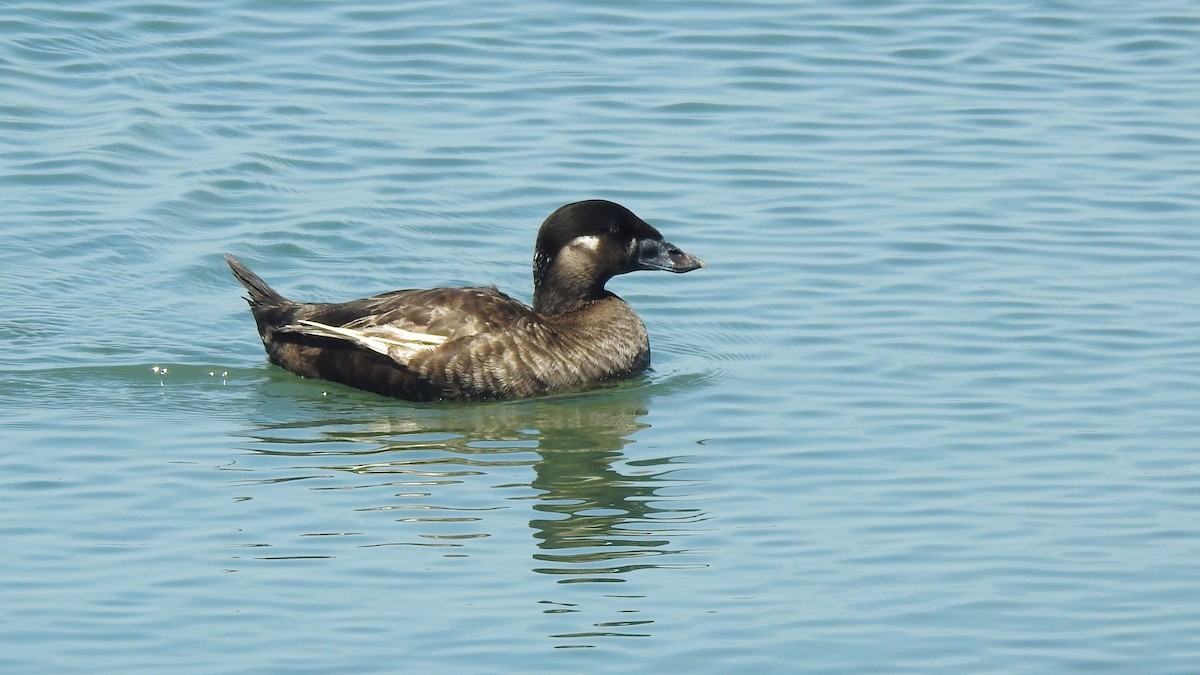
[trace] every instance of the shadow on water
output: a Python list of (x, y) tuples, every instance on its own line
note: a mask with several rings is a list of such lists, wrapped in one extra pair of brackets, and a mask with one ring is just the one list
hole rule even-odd
[(702, 567), (679, 542), (708, 517), (695, 503), (696, 482), (681, 476), (690, 456), (626, 451), (650, 427), (644, 420), (653, 397), (690, 383), (684, 376), (656, 382), (645, 378), (600, 391), (532, 400), (485, 404), (430, 405), (388, 401), (343, 388), (303, 381), (271, 371), (260, 389), (248, 452), (226, 468), (261, 475), (234, 483), (241, 489), (292, 482), (316, 490), (339, 490), (339, 501), (358, 513), (386, 514), (389, 523), (376, 522), (364, 533), (362, 518), (345, 527), (363, 547), (400, 546), (429, 548), (447, 557), (491, 556), (495, 538), (508, 538), (501, 546), (519, 546), (520, 530), (511, 528), (513, 510), (524, 511), (533, 536), (532, 571), (564, 584), (625, 582), (637, 570), (667, 567)]
[[(526, 568), (565, 592), (553, 591), (536, 584), (525, 593), (548, 616), (579, 613), (584, 600), (559, 584), (620, 584), (644, 569), (705, 567), (681, 542), (709, 517), (697, 505), (697, 482), (682, 475), (691, 456), (647, 451), (637, 440), (651, 427), (644, 421), (654, 396), (690, 383), (687, 378), (643, 379), (600, 391), (525, 401), (467, 405), (423, 405), (392, 401), (272, 373), (260, 388), (248, 452), (226, 468), (253, 475), (233, 483), (249, 499), (259, 499), (255, 492), (285, 485), (325, 491), (319, 509), (333, 511), (337, 532), (306, 532), (307, 541), (295, 548), (246, 542), (272, 557), (359, 557), (345, 546), (354, 541), (354, 550), (400, 547), (410, 553), (424, 551), (448, 558), (479, 558), (491, 566), (529, 546), (529, 529), (533, 545)], [(642, 604), (639, 585), (628, 595), (603, 594), (603, 604), (620, 604), (610, 622), (577, 617), (592, 624), (584, 632), (550, 632), (559, 647), (593, 646), (597, 638), (646, 636), (652, 619), (629, 621), (631, 606)]]

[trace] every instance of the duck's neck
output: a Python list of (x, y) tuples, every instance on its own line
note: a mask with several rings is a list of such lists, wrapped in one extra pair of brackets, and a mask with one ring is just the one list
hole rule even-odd
[(552, 265), (535, 271), (533, 303), (533, 309), (542, 316), (551, 317), (566, 315), (583, 309), (612, 295), (603, 288), (607, 279), (595, 274), (593, 270), (583, 266)]
[(540, 315), (549, 319), (573, 314), (579, 312), (612, 295), (601, 287), (598, 292), (589, 292), (581, 294), (577, 292), (565, 292), (560, 288), (549, 289), (543, 286), (535, 289), (533, 300), (533, 309)]

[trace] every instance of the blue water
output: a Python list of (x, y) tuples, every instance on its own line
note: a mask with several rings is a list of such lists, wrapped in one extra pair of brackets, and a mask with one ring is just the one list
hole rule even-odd
[[(5, 2), (0, 29), (0, 665), (2, 673), (446, 672), (1193, 673), (1200, 661), (1200, 10), (1187, 2), (821, 2), (557, 3), (232, 1), (176, 2)], [(410, 405), (292, 376), (267, 364), (248, 312), (219, 254), (231, 250), (292, 298), (335, 301), (403, 287), (489, 282), (528, 300), (533, 233), (557, 205), (594, 196), (622, 202), (711, 266), (688, 275), (628, 274), (609, 285), (639, 311), (651, 332), (655, 371), (610, 391), (492, 405)]]

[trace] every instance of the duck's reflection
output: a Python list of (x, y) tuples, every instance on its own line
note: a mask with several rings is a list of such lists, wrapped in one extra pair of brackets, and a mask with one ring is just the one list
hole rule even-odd
[[(694, 509), (672, 507), (669, 498), (662, 493), (673, 484), (671, 458), (658, 458), (634, 464), (626, 462), (619, 447), (629, 438), (613, 434), (607, 438), (616, 448), (587, 445), (587, 441), (554, 432), (543, 437), (532, 485), (540, 494), (533, 509), (543, 515), (530, 520), (541, 551), (533, 556), (542, 563), (535, 571), (564, 576), (563, 581), (617, 580), (624, 574), (635, 569), (654, 566), (647, 557), (680, 552), (674, 548), (666, 529), (670, 524), (697, 519), (701, 515)], [(597, 429), (605, 422), (594, 420)]]
[[(645, 612), (657, 604), (653, 581), (636, 572), (653, 568), (703, 567), (681, 543), (707, 517), (696, 505), (697, 483), (685, 478), (682, 464), (688, 459), (650, 448), (653, 437), (644, 421), (654, 388), (642, 381), (588, 394), (502, 404), (441, 406), (391, 405), (342, 390), (318, 399), (310, 385), (278, 381), (260, 391), (259, 420), (246, 453), (228, 468), (243, 472), (235, 482), (252, 506), (257, 494), (283, 485), (323, 491), (322, 512), (311, 512), (311, 498), (297, 498), (292, 537), (279, 544), (250, 538), (245, 544), (259, 559), (367, 556), (388, 551), (426, 551), (450, 558), (502, 554), (496, 547), (528, 546), (527, 522), (535, 541), (530, 570), (551, 583), (519, 590), (548, 622), (545, 627), (556, 647), (589, 647), (606, 638), (650, 636), (655, 619)], [(331, 503), (349, 505), (350, 512), (329, 520)], [(621, 594), (611, 593), (612, 582), (630, 582), (634, 577)], [(320, 518), (322, 531), (294, 529), (313, 527), (306, 518)], [(640, 441), (646, 444), (627, 454), (627, 445)], [(277, 521), (269, 536), (280, 536)], [(529, 514), (513, 520), (514, 511)]]
[[(306, 480), (313, 489), (360, 489), (371, 498), (356, 511), (386, 511), (393, 521), (411, 525), (396, 541), (397, 531), (369, 533), (377, 543), (360, 545), (416, 545), (457, 549), (453, 554), (468, 555), (470, 540), (496, 535), (488, 513), (528, 504), (533, 513), (528, 521), (537, 543), (533, 571), (559, 577), (560, 582), (619, 581), (636, 569), (664, 566), (662, 556), (686, 552), (675, 542), (705, 515), (686, 499), (691, 483), (677, 477), (678, 458), (670, 456), (627, 458), (624, 449), (644, 428), (650, 388), (635, 384), (587, 394), (491, 405), (423, 406), (381, 406), (377, 400), (351, 396), (311, 402), (313, 415), (302, 422), (267, 422), (255, 430), (252, 457), (238, 467), (261, 474), (260, 469), (245, 466), (273, 457), (318, 459), (319, 464), (275, 466), (269, 477), (239, 481), (244, 484)], [(279, 399), (266, 391), (260, 411), (270, 418)], [(289, 414), (296, 413), (293, 397)]]

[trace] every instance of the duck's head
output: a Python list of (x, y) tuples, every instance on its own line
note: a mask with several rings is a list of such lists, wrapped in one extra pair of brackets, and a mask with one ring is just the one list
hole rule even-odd
[(589, 200), (569, 204), (559, 208), (544, 221), (537, 236), (534, 260), (534, 309), (544, 314), (564, 313), (603, 296), (605, 283), (614, 275), (640, 270), (658, 270), (682, 273), (706, 266), (700, 258), (688, 254), (666, 241), (658, 231), (623, 206), (606, 200)]

